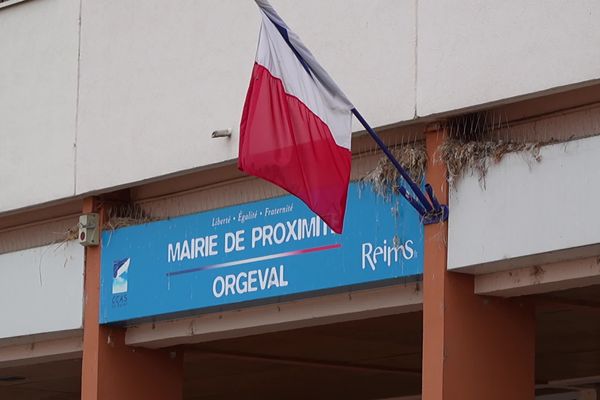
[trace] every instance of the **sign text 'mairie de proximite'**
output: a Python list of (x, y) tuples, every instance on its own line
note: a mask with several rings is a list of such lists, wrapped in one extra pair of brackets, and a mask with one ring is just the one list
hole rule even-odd
[(385, 200), (377, 196), (370, 188), (352, 184), (349, 193), (344, 233), (338, 236), (299, 200), (292, 196), (286, 196), (107, 232), (103, 234), (101, 323), (120, 322), (265, 299), (357, 285), (422, 274), (422, 227), (418, 215), (408, 208), (400, 208), (401, 201), (395, 197)]

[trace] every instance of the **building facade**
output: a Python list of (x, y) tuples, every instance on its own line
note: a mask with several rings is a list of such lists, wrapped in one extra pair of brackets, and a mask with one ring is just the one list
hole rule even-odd
[[(597, 400), (600, 377), (600, 236), (595, 209), (600, 185), (600, 1), (577, 1), (387, 0), (271, 1), (416, 179), (427, 181), (450, 211), (448, 222), (426, 225), (395, 192), (400, 181), (375, 144), (354, 121), (352, 174), (345, 233), (335, 236), (297, 200), (269, 183), (242, 174), (237, 167), (240, 116), (254, 60), (260, 17), (251, 0), (158, 1), (0, 0), (0, 399), (158, 399), (303, 398), (465, 400)], [(211, 137), (216, 131), (231, 132), (231, 136)]]

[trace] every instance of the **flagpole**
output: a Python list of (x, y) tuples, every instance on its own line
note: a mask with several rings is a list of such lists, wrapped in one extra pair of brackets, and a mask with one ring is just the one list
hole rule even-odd
[(391, 152), (379, 136), (371, 127), (358, 111), (355, 107), (350, 111), (358, 120), (368, 132), (405, 180), (419, 201), (418, 202), (400, 185), (400, 192), (406, 199), (417, 211), (424, 219), (425, 223), (433, 223), (445, 221), (448, 215), (448, 208), (444, 205), (440, 205), (436, 198), (430, 185), (426, 184), (427, 193), (432, 201), (430, 202), (417, 184), (411, 178)]
[(399, 191), (402, 196), (413, 206), (419, 214), (423, 217), (428, 213), (423, 207), (403, 186), (399, 186)]

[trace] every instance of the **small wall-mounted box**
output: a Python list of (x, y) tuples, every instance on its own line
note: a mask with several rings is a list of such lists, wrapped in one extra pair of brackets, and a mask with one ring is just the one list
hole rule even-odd
[(79, 217), (79, 225), (78, 239), (80, 244), (84, 246), (95, 246), (99, 244), (99, 214), (95, 213), (87, 213), (89, 214), (84, 214)]

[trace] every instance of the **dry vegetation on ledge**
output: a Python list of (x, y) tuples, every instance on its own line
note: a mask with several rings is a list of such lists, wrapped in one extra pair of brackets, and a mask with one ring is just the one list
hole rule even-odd
[[(393, 165), (384, 154), (382, 156), (374, 169), (369, 172), (360, 181), (371, 184), (378, 195), (384, 198), (389, 198), (391, 194), (398, 194), (401, 180), (401, 176)], [(427, 156), (425, 146), (423, 142), (414, 142), (396, 146), (390, 150), (396, 158), (415, 182), (421, 182), (425, 174), (427, 162)]]
[(462, 116), (449, 120), (446, 125), (448, 133), (448, 139), (438, 150), (436, 154), (436, 160), (446, 163), (448, 171), (448, 180), (451, 187), (465, 174), (477, 174), (482, 187), (485, 188), (485, 179), (490, 166), (501, 161), (507, 154), (516, 153), (521, 153), (532, 161), (538, 163), (542, 161), (540, 151), (543, 146), (556, 143), (555, 139), (550, 139), (542, 141), (528, 141), (511, 134), (511, 128), (509, 122), (504, 116), (494, 112), (480, 112)]

